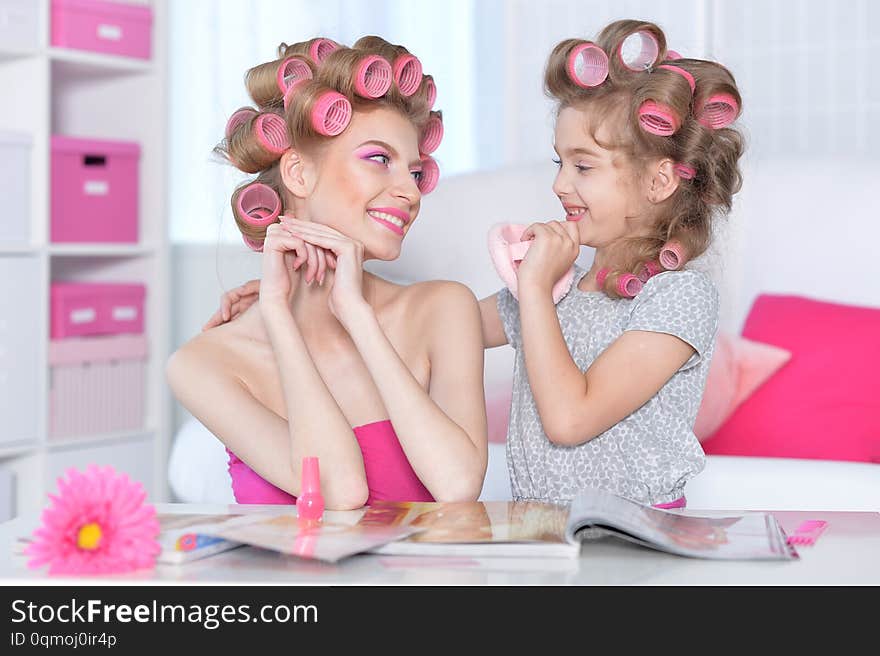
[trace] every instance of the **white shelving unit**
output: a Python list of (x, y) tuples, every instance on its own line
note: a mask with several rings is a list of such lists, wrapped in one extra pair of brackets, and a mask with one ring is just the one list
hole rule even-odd
[[(170, 259), (167, 232), (167, 183), (166, 178), (167, 0), (123, 0), (133, 4), (149, 4), (153, 10), (153, 47), (150, 61), (49, 47), (50, 0), (33, 0), (39, 13), (39, 41), (33, 49), (6, 47), (0, 37), (0, 85), (5, 99), (0, 104), (0, 133), (26, 134), (31, 138), (30, 216), (13, 219), (29, 221), (30, 239), (24, 243), (0, 243), (0, 305), (8, 306), (0, 311), (0, 394), (7, 394), (6, 404), (0, 398), (0, 472), (14, 473), (12, 500), (0, 489), (0, 516), (36, 512), (45, 505), (48, 493), (56, 490), (56, 478), (71, 466), (82, 468), (91, 463), (112, 466), (144, 484), (152, 501), (168, 500), (166, 465), (171, 433), (170, 408), (163, 368), (169, 353), (169, 283)], [(146, 286), (145, 328), (149, 351), (146, 372), (145, 421), (141, 430), (57, 439), (48, 437), (49, 387), (49, 286), (52, 280), (143, 282)], [(136, 141), (141, 145), (138, 244), (50, 244), (50, 136), (54, 134), (86, 138)], [(14, 356), (20, 373), (22, 361), (33, 363), (33, 373), (9, 381), (10, 358)], [(0, 221), (14, 220), (0, 213)]]

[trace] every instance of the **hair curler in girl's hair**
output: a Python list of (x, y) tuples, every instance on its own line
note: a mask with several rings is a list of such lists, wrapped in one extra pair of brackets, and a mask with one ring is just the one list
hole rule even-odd
[(435, 159), (429, 155), (423, 155), (421, 159), (422, 168), (420, 178), (418, 182), (418, 187), (422, 195), (426, 195), (432, 192), (435, 188), (439, 180), (440, 174), (439, 167)]
[(685, 252), (683, 247), (678, 241), (670, 240), (663, 247), (660, 252), (659, 257), (660, 264), (667, 270), (676, 270), (682, 267), (685, 262)]
[(240, 220), (254, 227), (264, 227), (274, 222), (280, 213), (281, 209), (281, 200), (273, 188), (261, 183), (254, 183), (244, 187), (236, 193), (235, 203), (234, 207)]
[[(618, 277), (616, 285), (616, 290), (619, 296), (627, 298), (634, 298), (642, 289), (643, 284), (641, 280), (634, 275), (629, 273), (624, 273)], [(596, 282), (599, 288), (603, 289), (610, 271), (606, 268), (602, 268), (597, 273), (596, 278)]]
[(444, 133), (444, 129), (442, 119), (439, 113), (432, 113), (422, 133), (419, 145), (419, 152), (424, 155), (429, 155), (436, 151), (441, 144)]
[(387, 93), (392, 83), (392, 68), (390, 63), (384, 58), (378, 55), (370, 55), (363, 58), (359, 63), (354, 76), (354, 91), (360, 96), (367, 99), (379, 98)]
[(637, 276), (642, 283), (645, 283), (652, 277), (663, 271), (663, 269), (659, 263), (655, 261), (649, 261), (644, 264), (641, 271)]
[(657, 38), (649, 32), (641, 30), (629, 35), (620, 42), (617, 51), (617, 56), (625, 68), (635, 72), (648, 70), (656, 63), (660, 50)]
[(673, 135), (680, 127), (681, 123), (675, 111), (663, 104), (649, 100), (642, 103), (638, 111), (639, 123), (641, 128), (647, 132), (656, 135), (665, 137)]
[(227, 122), (225, 130), (225, 137), (228, 140), (236, 130), (251, 119), (258, 114), (257, 110), (250, 107), (243, 107), (233, 113)]
[(394, 59), (393, 70), (394, 79), (401, 94), (405, 97), (412, 96), (418, 89), (422, 80), (422, 64), (418, 58), (410, 54), (403, 54)]
[(429, 109), (433, 109), (434, 105), (436, 101), (437, 91), (435, 83), (432, 76), (428, 75), (429, 76), (425, 76), (425, 81), (427, 97), (427, 101)]
[(590, 42), (582, 42), (571, 49), (566, 59), (566, 70), (570, 79), (577, 85), (583, 88), (595, 87), (603, 83), (608, 75), (608, 58), (605, 52), (598, 46)]
[(689, 165), (682, 163), (678, 163), (674, 165), (673, 170), (677, 173), (680, 178), (688, 180), (694, 179), (696, 176), (696, 169)]
[(286, 100), (288, 91), (294, 86), (306, 80), (313, 78), (312, 68), (304, 60), (298, 57), (289, 57), (282, 62), (278, 69), (276, 79), (279, 89)]
[(339, 44), (330, 39), (324, 38), (317, 38), (312, 40), (309, 49), (309, 55), (313, 61), (319, 64), (324, 61), (328, 55), (339, 48)]
[(326, 91), (319, 96), (312, 109), (310, 118), (313, 128), (320, 134), (327, 136), (335, 136), (343, 132), (350, 122), (352, 114), (351, 102), (342, 94), (332, 91)]
[(739, 114), (739, 106), (736, 100), (732, 95), (725, 93), (719, 93), (711, 96), (703, 102), (694, 110), (698, 121), (705, 127), (712, 129), (720, 129), (726, 127), (735, 121)]
[(243, 242), (252, 250), (259, 252), (263, 251), (264, 240), (257, 240), (249, 238), (246, 234), (242, 234)]

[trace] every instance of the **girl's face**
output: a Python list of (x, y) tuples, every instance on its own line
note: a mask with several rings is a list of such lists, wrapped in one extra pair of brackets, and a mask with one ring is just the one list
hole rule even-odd
[(421, 195), (417, 185), (421, 172), (417, 131), (410, 121), (396, 111), (386, 108), (355, 112), (347, 129), (320, 149), (314, 158), (303, 157), (309, 181), (309, 193), (294, 204), (298, 217), (326, 225), (365, 245), (365, 259), (393, 260), (399, 256), (403, 239), (419, 212)]
[[(588, 128), (589, 110), (566, 107), (559, 112), (556, 126), (554, 147), (557, 153), (559, 170), (553, 185), (553, 191), (559, 198), (566, 212), (566, 220), (577, 222), (581, 244), (599, 249), (609, 246), (621, 238), (635, 236), (644, 231), (647, 223), (646, 214), (647, 202), (631, 167), (622, 156), (600, 146), (590, 134)], [(602, 124), (597, 131), (598, 140), (608, 144), (607, 124)]]

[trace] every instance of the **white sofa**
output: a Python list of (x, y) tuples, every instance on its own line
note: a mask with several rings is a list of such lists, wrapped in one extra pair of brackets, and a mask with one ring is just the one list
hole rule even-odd
[[(880, 260), (868, 251), (880, 240), (880, 224), (863, 209), (874, 205), (870, 195), (880, 172), (877, 165), (861, 162), (799, 161), (745, 165), (745, 185), (715, 249), (696, 265), (713, 274), (722, 296), (721, 328), (737, 334), (753, 299), (760, 292), (794, 293), (843, 302), (880, 306), (880, 288), (870, 283), (844, 285), (828, 271), (847, 271), (848, 281), (880, 280)], [(550, 191), (554, 167), (549, 162), (519, 168), (451, 177), (428, 198), (399, 260), (391, 263), (370, 263), (369, 269), (396, 280), (453, 279), (467, 284), (481, 298), (501, 287), (486, 251), (487, 228), (499, 221), (524, 223), (561, 217), (560, 205)], [(880, 464), (712, 456), (706, 469), (687, 486), (690, 508), (745, 509), (880, 510)], [(180, 247), (175, 250), (176, 344), (187, 340), (216, 308), (222, 289), (258, 276), (260, 257), (235, 246)], [(224, 452), (215, 438), (183, 411), (169, 463), (169, 486), (180, 501), (231, 501)], [(490, 458), (482, 499), (506, 499), (510, 494), (503, 444), (490, 444)], [(510, 384), (513, 350), (504, 347), (486, 352), (485, 382), (488, 396)], [(835, 218), (834, 246), (827, 248), (829, 216)], [(590, 252), (585, 248), (579, 262), (589, 264)], [(806, 189), (824, 189), (821, 195), (805, 194)]]

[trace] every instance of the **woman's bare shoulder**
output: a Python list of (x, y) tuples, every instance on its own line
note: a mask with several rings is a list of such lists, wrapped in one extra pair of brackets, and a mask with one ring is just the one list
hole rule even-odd
[(248, 377), (248, 363), (260, 360), (267, 346), (247, 337), (236, 325), (227, 324), (201, 332), (179, 347), (169, 358), (166, 368), (170, 380), (174, 372), (181, 373), (180, 369), (193, 374), (207, 374), (244, 382)]

